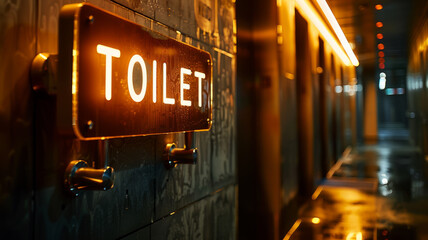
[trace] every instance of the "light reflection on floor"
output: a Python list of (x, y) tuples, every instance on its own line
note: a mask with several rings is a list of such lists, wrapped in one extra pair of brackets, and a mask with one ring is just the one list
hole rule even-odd
[(325, 180), (313, 195), (313, 200), (302, 206), (299, 211), (298, 227), (294, 226), (294, 231), (290, 231), (284, 239), (342, 239), (351, 240), (380, 239), (389, 240), (398, 239), (403, 240), (428, 239), (428, 164), (418, 150), (402, 142), (390, 142), (356, 148), (347, 156), (342, 159), (340, 166), (329, 179)]

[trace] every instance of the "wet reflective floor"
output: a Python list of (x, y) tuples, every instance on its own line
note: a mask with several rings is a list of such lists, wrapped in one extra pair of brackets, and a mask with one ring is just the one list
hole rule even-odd
[(403, 141), (385, 141), (377, 144), (358, 147), (345, 153), (343, 158), (332, 168), (327, 177), (313, 194), (311, 201), (302, 206), (299, 210), (299, 218), (287, 234), (284, 239), (344, 239), (348, 240), (379, 239), (399, 240), (428, 239), (428, 163), (418, 149)]

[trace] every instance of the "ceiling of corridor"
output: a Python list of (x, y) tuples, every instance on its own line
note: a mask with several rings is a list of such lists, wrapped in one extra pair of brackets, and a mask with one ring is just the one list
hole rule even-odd
[[(379, 70), (378, 43), (384, 44), (385, 62), (385, 71), (395, 71), (395, 75), (403, 75), (396, 78), (405, 80), (405, 70), (407, 67), (407, 53), (409, 32), (411, 20), (410, 15), (411, 6), (414, 1), (392, 0), (326, 0), (331, 8), (351, 45), (355, 46), (354, 50), (360, 62), (360, 66), (375, 66), (375, 69)], [(382, 4), (382, 9), (376, 11), (376, 4)], [(383, 22), (383, 27), (376, 27), (376, 22)], [(383, 35), (382, 39), (377, 38), (378, 33)]]

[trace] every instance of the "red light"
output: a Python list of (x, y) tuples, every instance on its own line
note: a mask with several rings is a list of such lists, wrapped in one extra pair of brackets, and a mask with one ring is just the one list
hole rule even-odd
[(385, 68), (385, 64), (383, 63), (379, 63), (379, 67), (380, 69), (384, 69)]
[(376, 27), (380, 28), (383, 27), (383, 23), (381, 22), (376, 22)]
[(377, 39), (383, 39), (383, 34), (379, 33), (375, 36), (377, 36)]
[(383, 58), (379, 58), (379, 63), (385, 63), (385, 59)]
[(384, 52), (383, 51), (379, 51), (378, 54), (379, 57), (383, 58), (384, 56)]
[(382, 8), (384, 7), (380, 4), (376, 4), (378, 5), (375, 5), (375, 9), (378, 10), (384, 9)]
[(384, 49), (384, 45), (381, 43), (380, 42), (377, 46), (379, 50), (383, 50)]

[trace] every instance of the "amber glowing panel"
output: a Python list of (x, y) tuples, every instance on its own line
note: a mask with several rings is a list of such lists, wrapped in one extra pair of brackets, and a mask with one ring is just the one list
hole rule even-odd
[(331, 26), (339, 39), (339, 40), (353, 65), (358, 67), (359, 63), (359, 62), (353, 51), (351, 46), (345, 36), (342, 30), (329, 6), (325, 0), (317, 0), (318, 5), (319, 5)]
[(75, 135), (81, 139), (97, 139), (189, 131), (201, 131), (210, 129), (212, 120), (212, 61), (209, 53), (154, 32), (134, 23), (88, 4), (75, 4), (72, 9), (74, 18), (74, 25), (70, 32), (73, 38), (73, 51), (69, 53), (73, 58), (72, 82), (70, 91), (72, 92), (72, 109), (64, 109), (59, 111), (72, 111), (72, 127)]
[(349, 59), (347, 54), (344, 52), (332, 33), (331, 33), (326, 24), (310, 2), (307, 0), (296, 0), (296, 9), (305, 17), (307, 21), (309, 21), (314, 24), (314, 25), (319, 31), (323, 37), (329, 44), (339, 57), (346, 66), (350, 66), (352, 64), (350, 59)]

